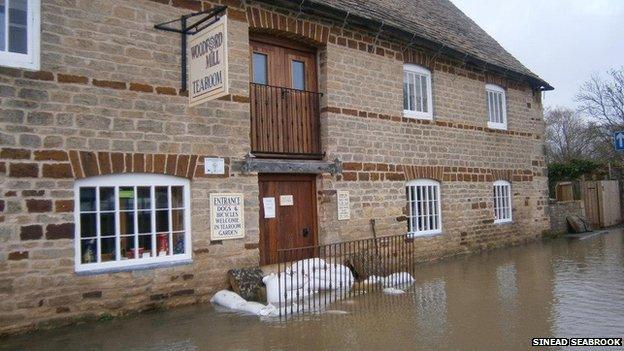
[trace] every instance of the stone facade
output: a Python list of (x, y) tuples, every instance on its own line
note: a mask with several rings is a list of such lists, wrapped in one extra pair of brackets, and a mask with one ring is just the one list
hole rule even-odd
[[(205, 9), (216, 4), (190, 0), (86, 0), (58, 1), (42, 1), (41, 71), (35, 72), (0, 67), (0, 244), (0, 335), (128, 312), (208, 301), (214, 292), (227, 286), (227, 270), (259, 264), (258, 174), (242, 174), (234, 165), (250, 152), (249, 127), (249, 31), (258, 31), (302, 40), (319, 47), (319, 87), (324, 96), (321, 105), (322, 144), (326, 160), (341, 159), (344, 163), (343, 174), (318, 176), (319, 243), (371, 237), (370, 219), (376, 219), (378, 235), (405, 233), (405, 181), (427, 177), (441, 182), (443, 234), (415, 240), (422, 260), (533, 239), (549, 228), (546, 183), (544, 171), (542, 106), (539, 92), (533, 92), (527, 84), (484, 72), (444, 56), (417, 49), (404, 50), (404, 44), (359, 29), (262, 5), (243, 5), (227, 0), (230, 95), (189, 109), (185, 92), (179, 90), (180, 35), (155, 30), (152, 26), (193, 10)], [(124, 272), (83, 275), (74, 273), (74, 179), (117, 173), (160, 173), (191, 179), (192, 264)], [(210, 242), (208, 197), (213, 192), (239, 192), (245, 194), (245, 239)], [(402, 117), (402, 63), (418, 63), (432, 70), (434, 119), (430, 122)], [(487, 129), (484, 85), (492, 81), (507, 89), (508, 131)], [(513, 223), (493, 224), (492, 181), (502, 179), (512, 182)], [(336, 190), (349, 190), (351, 203), (351, 220), (338, 222), (336, 214)], [(212, 176), (203, 175), (203, 157), (219, 156), (226, 159), (226, 175)]]
[(576, 200), (572, 201), (552, 201), (549, 205), (549, 214), (552, 234), (563, 234), (569, 231), (566, 218), (569, 216), (578, 216), (585, 219), (585, 213), (584, 202), (581, 200)]

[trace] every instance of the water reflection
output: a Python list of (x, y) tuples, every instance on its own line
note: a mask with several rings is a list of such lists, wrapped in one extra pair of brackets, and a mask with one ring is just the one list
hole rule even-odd
[(552, 336), (565, 337), (622, 336), (624, 329), (624, 243), (622, 230), (617, 229), (609, 233), (584, 240), (564, 239), (483, 253), (420, 266), (416, 270), (416, 283), (406, 294), (393, 296), (376, 292), (336, 302), (329, 307), (330, 313), (294, 316), (288, 323), (216, 310), (211, 306), (197, 306), (50, 331), (0, 340), (0, 350), (208, 350), (258, 350), (277, 349), (322, 350), (486, 349), (525, 350), (530, 348), (530, 338)]

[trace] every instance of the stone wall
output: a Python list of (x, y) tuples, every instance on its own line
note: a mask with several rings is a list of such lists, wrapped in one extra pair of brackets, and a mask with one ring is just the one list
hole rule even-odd
[(550, 220), (551, 230), (553, 234), (562, 234), (568, 232), (568, 225), (566, 219), (569, 216), (580, 216), (581, 218), (585, 218), (585, 212), (583, 200), (576, 200), (574, 201), (553, 201), (549, 203), (548, 208)]
[[(441, 181), (443, 234), (418, 240), (419, 256), (429, 258), (529, 240), (548, 228), (546, 181), (544, 173), (542, 112), (539, 93), (533, 93), (526, 83), (493, 76), (446, 57), (414, 49), (407, 50), (383, 35), (375, 43), (374, 34), (303, 14), (298, 16), (264, 5), (243, 5), (228, 0), (230, 95), (190, 109), (184, 92), (179, 90), (179, 35), (155, 30), (153, 24), (214, 5), (206, 1), (180, 0), (52, 0), (42, 2), (41, 72), (0, 68), (0, 291), (0, 334), (143, 310), (207, 301), (216, 290), (226, 287), (226, 272), (229, 268), (258, 265), (259, 211), (257, 174), (242, 174), (233, 166), (250, 151), (248, 90), (249, 74), (248, 34), (250, 30), (297, 38), (319, 47), (319, 89), (324, 93), (321, 118), (322, 144), (328, 160), (339, 159), (345, 162), (343, 174), (318, 176), (319, 241), (325, 243), (372, 236), (370, 220), (375, 218), (379, 235), (405, 233), (405, 181), (418, 178), (432, 178)], [(135, 271), (77, 276), (74, 271), (74, 179), (112, 173), (161, 173), (191, 179), (192, 264)], [(246, 238), (210, 243), (208, 197), (213, 192), (244, 192)], [(402, 118), (402, 63), (419, 63), (432, 70), (434, 106), (433, 122)], [(484, 83), (493, 81), (507, 89), (509, 131), (497, 131), (486, 128)], [(514, 223), (493, 225), (492, 180), (505, 179), (512, 183)], [(337, 221), (335, 190), (349, 190), (351, 203), (351, 221)], [(206, 176), (202, 173), (204, 156), (216, 156), (226, 158), (226, 176)]]

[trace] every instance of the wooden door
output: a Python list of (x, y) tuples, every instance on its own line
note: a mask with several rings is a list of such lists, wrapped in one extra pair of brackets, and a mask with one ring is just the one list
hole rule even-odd
[[(260, 250), (261, 264), (270, 264), (280, 261), (286, 261), (298, 260), (313, 256), (314, 249), (309, 247), (317, 244), (316, 175), (281, 175), (267, 174), (259, 176), (260, 204)], [(271, 213), (265, 213), (265, 199), (269, 199), (268, 202), (274, 202), (274, 218), (266, 218), (271, 217)], [(289, 251), (286, 255), (278, 256), (278, 249), (288, 249), (290, 248), (306, 248), (294, 251)]]
[(581, 191), (585, 209), (585, 213), (588, 221), (592, 227), (596, 228), (600, 228), (600, 206), (597, 181), (582, 181), (581, 184)]
[(257, 157), (304, 158), (321, 158), (319, 109), (320, 95), (317, 91), (316, 52), (287, 41), (262, 37), (250, 41), (251, 70), (250, 100), (251, 124), (250, 135), (252, 151)]

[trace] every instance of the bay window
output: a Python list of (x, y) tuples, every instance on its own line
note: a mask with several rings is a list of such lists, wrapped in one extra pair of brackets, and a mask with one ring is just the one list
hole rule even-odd
[(76, 181), (75, 188), (76, 258), (76, 271), (86, 271), (124, 268), (168, 262), (191, 260), (190, 233), (190, 207), (189, 180), (170, 176), (146, 174), (121, 174), (95, 177)]

